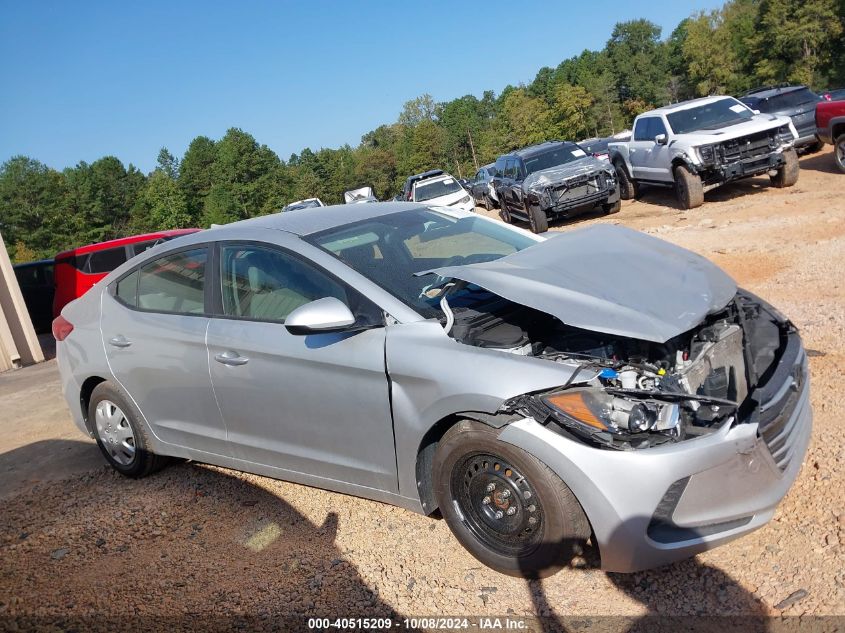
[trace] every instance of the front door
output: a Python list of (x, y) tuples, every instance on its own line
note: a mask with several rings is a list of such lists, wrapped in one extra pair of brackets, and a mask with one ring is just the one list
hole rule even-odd
[[(331, 480), (394, 492), (398, 490), (388, 381), (385, 369), (385, 333), (380, 312), (370, 302), (308, 260), (272, 245), (229, 243), (220, 246), (221, 317), (212, 319), (207, 333), (212, 382), (227, 426), (233, 457), (253, 463), (320, 478), (328, 488)], [(302, 335), (290, 334), (284, 326), (284, 319), (296, 308), (315, 299), (331, 296), (344, 301), (358, 318), (358, 331)]]
[(108, 362), (115, 377), (138, 405), (155, 436), (164, 442), (218, 455), (228, 455), (226, 430), (215, 399), (208, 373), (208, 358), (205, 340), (209, 320), (205, 314), (205, 282), (208, 248), (195, 246), (172, 253), (145, 264), (124, 275), (103, 294), (101, 329)]

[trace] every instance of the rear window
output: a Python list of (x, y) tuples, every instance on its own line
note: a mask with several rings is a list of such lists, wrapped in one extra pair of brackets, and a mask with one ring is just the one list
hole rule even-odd
[(206, 248), (200, 248), (173, 254), (157, 259), (141, 268), (139, 273), (137, 303), (138, 308), (160, 312), (184, 314), (204, 314), (204, 287), (206, 260)]
[(123, 246), (96, 251), (90, 253), (87, 265), (87, 269), (81, 269), (85, 272), (95, 274), (111, 272), (127, 261), (126, 249)]

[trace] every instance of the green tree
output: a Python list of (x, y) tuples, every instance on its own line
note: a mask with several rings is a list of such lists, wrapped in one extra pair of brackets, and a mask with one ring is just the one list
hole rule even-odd
[(414, 99), (408, 101), (403, 105), (403, 109), (399, 116), (398, 122), (403, 125), (412, 127), (417, 125), (424, 121), (434, 122), (437, 118), (437, 106), (431, 95), (426, 93)]
[(217, 147), (215, 142), (206, 136), (198, 136), (192, 140), (184, 155), (179, 168), (178, 183), (184, 194), (188, 212), (194, 220), (198, 220), (203, 212), (206, 198), (210, 191), (214, 182), (213, 168), (217, 157)]
[(558, 129), (564, 138), (571, 139), (580, 139), (590, 135), (590, 130), (595, 128), (594, 122), (591, 118), (594, 101), (587, 89), (579, 85), (562, 84), (555, 90), (555, 104), (558, 117)]
[(651, 105), (662, 105), (668, 98), (669, 73), (666, 46), (661, 40), (661, 27), (647, 20), (639, 19), (621, 23), (617, 23), (606, 46), (607, 53), (616, 78), (621, 101), (641, 101)]
[(543, 99), (529, 96), (524, 89), (520, 88), (508, 93), (502, 105), (502, 113), (504, 125), (503, 131), (508, 145), (511, 149), (542, 142), (555, 137), (558, 132), (553, 112)]
[(147, 232), (190, 227), (192, 218), (188, 211), (184, 193), (179, 187), (174, 179), (163, 169), (156, 169), (150, 176), (133, 210), (132, 228), (134, 232)]

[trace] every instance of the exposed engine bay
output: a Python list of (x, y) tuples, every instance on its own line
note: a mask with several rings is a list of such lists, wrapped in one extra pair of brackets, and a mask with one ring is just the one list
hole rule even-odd
[[(743, 419), (754, 406), (753, 390), (765, 381), (774, 368), (776, 358), (793, 326), (772, 308), (749, 293), (740, 290), (732, 301), (718, 313), (711, 314), (696, 328), (660, 344), (567, 326), (554, 316), (509, 301), (476, 286), (457, 283), (446, 290), (440, 303), (446, 317), (444, 325), (449, 335), (461, 343), (568, 364), (574, 368), (571, 382), (550, 392), (527, 394), (504, 403), (507, 411), (529, 416), (560, 432), (577, 437), (599, 447), (626, 450), (647, 447), (696, 437)], [(584, 382), (584, 370), (589, 370), (593, 377)]]

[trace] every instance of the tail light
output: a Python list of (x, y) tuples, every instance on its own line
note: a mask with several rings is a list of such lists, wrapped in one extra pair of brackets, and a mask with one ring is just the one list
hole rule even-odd
[(52, 333), (56, 341), (62, 341), (73, 331), (74, 327), (67, 319), (60, 315), (53, 320), (52, 325)]

